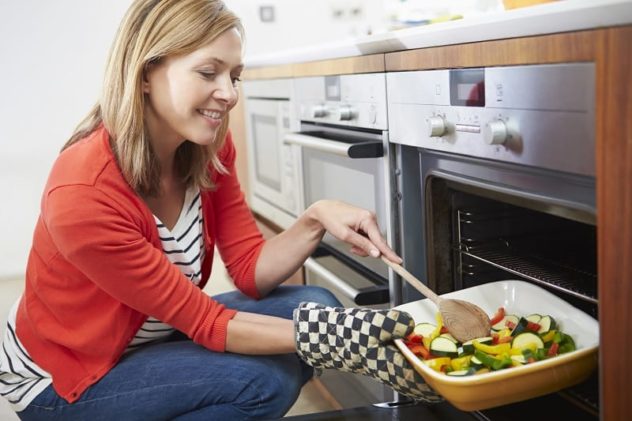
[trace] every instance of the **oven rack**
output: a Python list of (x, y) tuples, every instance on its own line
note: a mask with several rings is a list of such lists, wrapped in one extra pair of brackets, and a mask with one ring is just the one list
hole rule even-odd
[(596, 287), (597, 283), (597, 276), (593, 273), (559, 263), (536, 253), (527, 251), (519, 247), (514, 247), (508, 240), (498, 239), (498, 240), (475, 245), (472, 241), (464, 240), (460, 246), (460, 253), (482, 262), (529, 280), (535, 283), (552, 288), (580, 299), (594, 304), (598, 303)]

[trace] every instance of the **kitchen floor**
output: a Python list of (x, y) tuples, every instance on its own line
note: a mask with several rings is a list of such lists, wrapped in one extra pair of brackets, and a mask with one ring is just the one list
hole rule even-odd
[[(315, 413), (334, 409), (332, 405), (322, 397), (317, 385), (314, 381), (310, 381), (303, 389), (297, 401), (287, 414), (287, 416), (301, 415)], [(6, 318), (10, 308), (22, 291), (24, 283), (23, 279), (0, 279), (0, 320), (2, 327), (2, 334), (4, 337), (4, 329)], [(220, 259), (217, 256), (213, 266), (215, 269), (205, 290), (208, 294), (212, 295), (232, 290), (234, 287), (227, 274)], [(7, 421), (18, 420), (18, 418), (10, 408), (9, 405), (5, 399), (0, 398), (0, 421)]]

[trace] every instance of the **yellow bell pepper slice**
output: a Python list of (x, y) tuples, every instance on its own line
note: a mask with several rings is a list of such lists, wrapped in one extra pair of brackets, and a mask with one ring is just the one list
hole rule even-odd
[(450, 363), (451, 367), (455, 371), (463, 370), (469, 368), (470, 362), (472, 355), (469, 355), (457, 358), (453, 358)]
[(443, 327), (443, 323), (442, 318), (439, 312), (436, 313), (436, 318), (437, 324), (435, 328), (432, 332), (429, 337), (423, 337), (422, 342), (427, 349), (430, 349), (430, 344), (432, 340), (439, 336)]
[(528, 349), (532, 351), (532, 352), (536, 352), (537, 347), (535, 344), (531, 344), (526, 346), (518, 348), (511, 348), (509, 352), (510, 355), (523, 355), (523, 352)]
[(553, 341), (554, 338), (556, 333), (556, 330), (551, 330), (541, 337), (542, 341), (546, 343), (549, 342)]
[(423, 362), (432, 369), (436, 371), (441, 372), (443, 367), (449, 365), (451, 359), (448, 357), (442, 357), (438, 358), (435, 358), (427, 360)]
[(496, 345), (488, 345), (482, 344), (476, 340), (473, 341), (473, 346), (477, 349), (487, 354), (496, 355), (504, 353), (508, 353), (511, 349), (511, 345), (508, 343), (504, 343)]

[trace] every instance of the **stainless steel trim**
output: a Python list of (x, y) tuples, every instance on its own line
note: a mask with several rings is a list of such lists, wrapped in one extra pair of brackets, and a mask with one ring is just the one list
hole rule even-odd
[(357, 295), (358, 295), (359, 291), (353, 288), (348, 284), (323, 266), (317, 263), (315, 259), (310, 257), (305, 261), (304, 266), (309, 270), (317, 274), (324, 280), (330, 283), (334, 287), (341, 291), (346, 297), (353, 301)]
[(480, 133), (481, 131), (480, 125), (457, 124), (456, 124), (455, 125), (455, 131), (471, 133)]
[(284, 137), (284, 144), (293, 144), (317, 150), (342, 156), (348, 156), (349, 149), (352, 145), (311, 136), (295, 133), (287, 133)]

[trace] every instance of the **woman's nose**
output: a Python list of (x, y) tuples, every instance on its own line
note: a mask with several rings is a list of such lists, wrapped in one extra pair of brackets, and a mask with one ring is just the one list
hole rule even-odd
[(235, 86), (231, 77), (223, 77), (217, 89), (215, 90), (214, 95), (218, 100), (221, 100), (229, 104), (232, 104), (236, 102), (238, 96), (237, 89)]

